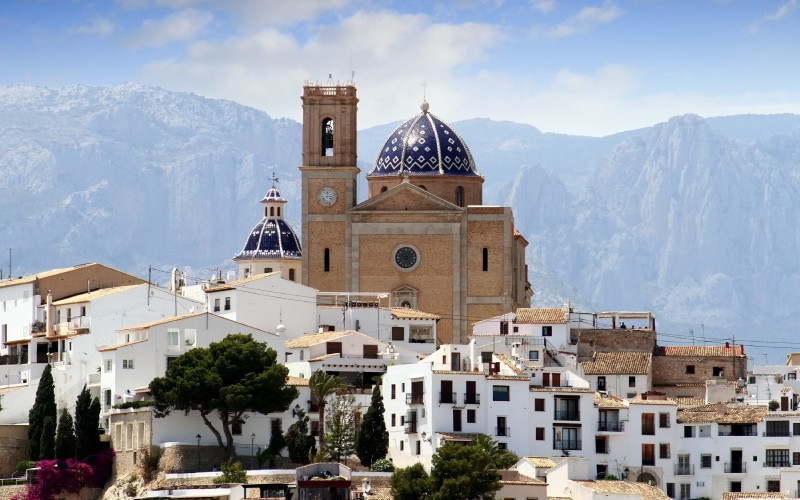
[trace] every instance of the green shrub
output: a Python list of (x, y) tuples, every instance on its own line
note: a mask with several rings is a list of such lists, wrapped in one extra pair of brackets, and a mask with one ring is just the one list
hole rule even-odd
[(214, 479), (214, 484), (230, 484), (232, 483), (243, 484), (247, 482), (247, 471), (243, 469), (241, 462), (234, 462), (233, 457), (224, 462), (221, 466), (222, 475)]
[(392, 461), (385, 459), (381, 459), (374, 461), (370, 469), (370, 470), (374, 472), (395, 472), (395, 467)]

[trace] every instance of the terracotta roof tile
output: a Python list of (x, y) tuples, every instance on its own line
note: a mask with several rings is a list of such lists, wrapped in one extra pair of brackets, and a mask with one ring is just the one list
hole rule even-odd
[(309, 386), (309, 379), (304, 377), (300, 377), (288, 376), (287, 378), (286, 385), (293, 386)]
[(506, 366), (512, 370), (515, 373), (520, 376), (527, 376), (525, 371), (517, 367), (511, 358), (504, 354), (495, 354), (495, 357), (499, 360)]
[(142, 330), (150, 328), (150, 327), (172, 322), (181, 320), (209, 313), (201, 312), (190, 313), (182, 315), (166, 317), (164, 318), (146, 323), (131, 326), (126, 328), (118, 329), (117, 332), (121, 332)]
[(593, 360), (581, 363), (582, 368), (585, 374), (590, 375), (636, 374), (646, 375), (650, 373), (652, 357), (652, 354), (648, 352), (597, 352)]
[(450, 433), (438, 432), (439, 437), (447, 441), (472, 441), (476, 439), (479, 434), (477, 433), (460, 433), (452, 432)]
[(204, 291), (207, 293), (211, 293), (220, 291), (229, 290), (233, 289), (239, 286), (268, 276), (272, 276), (281, 273), (278, 271), (270, 273), (264, 273), (252, 275), (246, 278), (241, 279), (217, 285), (209, 287)]
[(546, 468), (550, 468), (555, 466), (557, 464), (553, 460), (547, 457), (525, 456), (527, 457), (523, 457), (526, 462), (535, 467)]
[(567, 323), (567, 312), (562, 308), (517, 308), (515, 323), (522, 324), (563, 324)]
[(579, 393), (591, 393), (595, 392), (592, 388), (569, 387), (551, 387), (535, 386), (531, 386), (529, 389), (530, 392), (556, 392)]
[(137, 284), (135, 285), (129, 285), (117, 287), (100, 289), (66, 298), (53, 302), (53, 306), (65, 305), (91, 301), (99, 298), (120, 292), (126, 291), (136, 287), (143, 286), (143, 284)]
[(666, 500), (669, 498), (660, 488), (643, 483), (639, 483), (614, 480), (599, 480), (595, 481), (574, 481), (575, 483), (593, 491), (600, 493), (612, 493), (638, 495), (643, 500)]
[(719, 424), (734, 424), (757, 423), (763, 421), (767, 411), (767, 407), (751, 405), (735, 406), (723, 403), (715, 403), (701, 406), (683, 409), (678, 412), (676, 418), (678, 423), (710, 423), (715, 422)]
[(616, 396), (612, 395), (604, 396), (598, 393), (595, 393), (594, 398), (594, 403), (595, 407), (602, 408), (628, 408), (624, 400)]
[(724, 500), (744, 500), (753, 499), (776, 498), (787, 498), (786, 494), (779, 492), (723, 492), (721, 499)]
[(673, 400), (678, 404), (679, 408), (684, 408), (688, 407), (701, 406), (706, 404), (705, 398), (701, 397), (674, 397)]
[(300, 337), (285, 341), (285, 347), (290, 349), (299, 348), (305, 348), (325, 342), (331, 341), (348, 335), (355, 332), (348, 330), (341, 331), (325, 332), (320, 333), (306, 334)]
[(745, 355), (743, 346), (739, 345), (734, 345), (729, 347), (721, 346), (656, 346), (655, 353), (656, 356), (689, 356), (712, 357), (740, 357)]
[(392, 317), (398, 319), (420, 319), (439, 320), (441, 316), (434, 314), (425, 312), (414, 309), (403, 307), (390, 307)]

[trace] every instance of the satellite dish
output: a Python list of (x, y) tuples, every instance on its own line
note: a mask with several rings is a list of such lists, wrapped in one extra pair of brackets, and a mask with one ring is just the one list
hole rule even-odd
[(369, 480), (366, 480), (363, 485), (363, 490), (365, 493), (369, 493), (371, 490), (371, 484)]

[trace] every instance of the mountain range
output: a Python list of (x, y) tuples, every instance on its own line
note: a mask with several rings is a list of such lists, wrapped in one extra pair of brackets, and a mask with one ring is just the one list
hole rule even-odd
[[(727, 338), (746, 345), (750, 351), (800, 349), (793, 341), (792, 321), (800, 312), (800, 168), (800, 116), (785, 114), (704, 118), (687, 114), (650, 127), (599, 138), (543, 133), (530, 125), (476, 118), (451, 124), (469, 146), (484, 180), (484, 203), (512, 206), (519, 231), (530, 241), (527, 257), (536, 305), (557, 306), (568, 299), (576, 310), (650, 310), (657, 315), (661, 343), (719, 342)], [(288, 201), (285, 218), (300, 233), (300, 199), (301, 125), (240, 104), (133, 84), (104, 87), (77, 86), (55, 89), (30, 86), (0, 87), (0, 191), (0, 248), (12, 250), (0, 259), (5, 278), (94, 260), (144, 277), (152, 266), (155, 281), (166, 282), (171, 268), (187, 269), (189, 275), (207, 279), (213, 268), (234, 269), (231, 257), (241, 249), (250, 230), (261, 217), (260, 199), (270, 186), (272, 173), (281, 178), (277, 186)], [(366, 175), (386, 138), (399, 121), (359, 131), (360, 201), (366, 194)]]

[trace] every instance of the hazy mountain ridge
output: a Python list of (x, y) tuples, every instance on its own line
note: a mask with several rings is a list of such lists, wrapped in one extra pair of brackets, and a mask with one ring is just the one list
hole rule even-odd
[[(544, 133), (529, 125), (474, 119), (452, 124), (468, 144), (484, 178), (484, 202), (512, 206), (520, 230), (530, 243), (528, 257), (537, 303), (551, 305), (567, 298), (585, 309), (643, 309), (655, 311), (660, 320), (685, 331), (690, 324), (734, 328), (771, 325), (798, 312), (800, 236), (794, 222), (800, 218), (800, 115), (722, 117), (706, 119), (688, 114), (648, 128), (597, 138)], [(230, 261), (261, 214), (258, 201), (269, 186), (273, 170), (281, 179), (279, 187), (288, 201), (288, 221), (300, 231), (299, 173), (301, 128), (298, 123), (233, 103), (133, 84), (108, 87), (72, 87), (56, 90), (25, 86), (0, 88), (0, 189), (9, 194), (0, 198), (0, 244), (14, 249), (14, 275), (95, 260), (142, 275), (147, 266), (233, 267)], [(365, 130), (359, 133), (360, 200), (366, 196), (364, 176), (387, 136), (399, 122)]]

